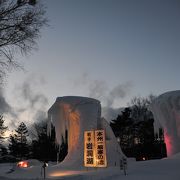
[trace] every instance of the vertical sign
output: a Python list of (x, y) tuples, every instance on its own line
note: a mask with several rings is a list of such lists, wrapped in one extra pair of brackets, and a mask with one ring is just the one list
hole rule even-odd
[(107, 167), (106, 151), (105, 140), (105, 131), (103, 130), (96, 130), (95, 133), (95, 147), (96, 163), (96, 167)]
[(85, 131), (84, 134), (84, 166), (87, 167), (92, 167), (96, 166), (95, 158), (94, 149), (94, 131)]

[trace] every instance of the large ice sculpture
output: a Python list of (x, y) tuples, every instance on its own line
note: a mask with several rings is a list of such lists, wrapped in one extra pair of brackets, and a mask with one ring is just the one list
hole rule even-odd
[(109, 125), (104, 118), (101, 118), (101, 106), (99, 101), (95, 99), (84, 97), (67, 96), (65, 97), (58, 97), (55, 102), (49, 110), (48, 112), (49, 126), (49, 131), (51, 126), (51, 122), (55, 127), (57, 144), (62, 144), (62, 137), (66, 137), (65, 136), (66, 129), (68, 132), (68, 153), (64, 161), (60, 165), (64, 167), (83, 167), (83, 141), (84, 131), (100, 129), (104, 129), (106, 133), (106, 137), (107, 159), (108, 166), (118, 165), (120, 158), (122, 158), (123, 154)]
[(167, 152), (168, 156), (175, 154), (175, 153), (180, 152), (180, 92), (179, 90), (177, 91), (173, 91), (165, 93), (156, 98), (150, 106), (150, 108), (153, 113), (155, 120), (155, 127), (163, 126), (165, 133), (165, 140), (167, 148)]

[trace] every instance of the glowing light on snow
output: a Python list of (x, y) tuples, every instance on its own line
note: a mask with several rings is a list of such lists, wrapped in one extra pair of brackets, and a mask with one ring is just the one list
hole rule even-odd
[(29, 166), (27, 161), (21, 161), (17, 163), (18, 168), (19, 167), (26, 168)]
[(164, 133), (166, 146), (167, 152), (167, 154), (170, 155), (172, 154), (172, 148), (171, 139), (169, 135), (168, 136), (167, 131), (166, 128)]
[(56, 171), (58, 172), (54, 172), (48, 175), (51, 177), (55, 177), (68, 176), (79, 174), (81, 174), (85, 172), (83, 171)]

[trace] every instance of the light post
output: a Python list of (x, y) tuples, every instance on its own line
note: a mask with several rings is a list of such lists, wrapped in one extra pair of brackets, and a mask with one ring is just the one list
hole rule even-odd
[(46, 177), (46, 168), (48, 165), (44, 160), (43, 167), (42, 165), (43, 170), (44, 174), (43, 172), (44, 176), (44, 180)]

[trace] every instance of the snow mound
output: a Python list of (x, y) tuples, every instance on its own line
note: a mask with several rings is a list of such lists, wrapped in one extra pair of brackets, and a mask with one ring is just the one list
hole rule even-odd
[(32, 159), (27, 159), (29, 160), (25, 160), (28, 162), (29, 166), (38, 166), (42, 165), (42, 162), (38, 161), (40, 160)]
[(176, 153), (178, 154), (175, 154), (169, 158), (173, 159), (177, 159), (180, 160), (180, 153)]

